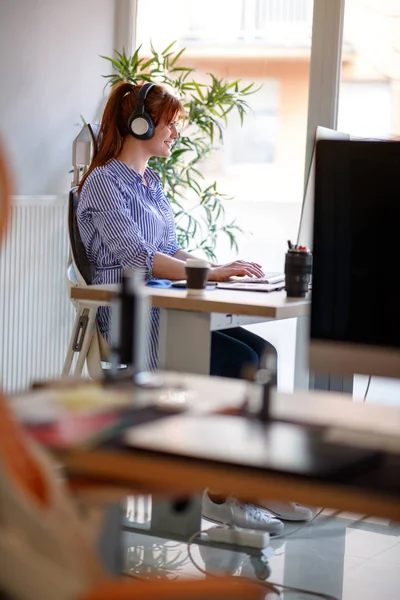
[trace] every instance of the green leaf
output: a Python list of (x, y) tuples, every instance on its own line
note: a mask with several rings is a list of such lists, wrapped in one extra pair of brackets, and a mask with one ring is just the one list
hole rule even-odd
[(192, 81), (192, 83), (194, 86), (201, 100), (204, 101), (205, 99), (204, 95), (201, 89), (202, 86), (203, 85), (194, 81)]
[(169, 50), (176, 44), (176, 40), (172, 42), (165, 48), (165, 49), (161, 54), (165, 57)]
[(173, 67), (179, 59), (184, 52), (185, 52), (186, 48), (182, 48), (175, 56), (173, 60), (171, 61), (170, 66)]
[(154, 61), (154, 60), (153, 56), (152, 58), (148, 60), (141, 65), (141, 69), (144, 70), (148, 68)]

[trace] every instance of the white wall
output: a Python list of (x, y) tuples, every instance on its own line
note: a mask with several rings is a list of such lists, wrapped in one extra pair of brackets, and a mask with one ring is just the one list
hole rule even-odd
[(113, 55), (113, 48), (131, 50), (134, 0), (0, 0), (0, 134), (14, 172), (14, 204), (7, 238), (2, 246), (0, 258), (0, 381), (5, 390), (14, 391), (25, 388), (31, 381), (60, 375), (74, 318), (74, 313), (66, 292), (65, 275), (68, 247), (66, 201), (71, 182), (72, 142), (81, 128), (80, 114), (92, 122), (99, 114), (103, 104), (105, 79), (101, 76), (110, 72), (109, 63), (98, 55)]
[(112, 55), (114, 47), (121, 45), (121, 33), (119, 24), (124, 22), (123, 13), (129, 0), (7, 0), (0, 0), (0, 71), (1, 83), (0, 106), (0, 136), (4, 140), (14, 172), (15, 183), (14, 194), (64, 194), (68, 191), (71, 180), (71, 143), (81, 127), (80, 115), (90, 122), (97, 116), (102, 106), (105, 80), (101, 76), (110, 72), (108, 63), (98, 55)]

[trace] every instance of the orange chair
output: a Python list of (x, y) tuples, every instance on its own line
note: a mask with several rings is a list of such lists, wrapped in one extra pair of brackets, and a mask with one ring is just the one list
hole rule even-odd
[[(57, 478), (55, 466), (45, 451), (31, 439), (14, 417), (6, 399), (0, 390), (0, 592), (16, 600), (118, 600), (137, 598), (141, 600), (160, 600), (238, 598), (249, 600), (265, 597), (265, 591), (256, 583), (236, 578), (216, 578), (200, 581), (137, 581), (111, 580), (104, 572), (86, 538), (64, 481)], [(0, 241), (5, 228), (9, 208), (10, 180), (0, 146)]]
[(63, 481), (56, 479), (56, 471), (50, 457), (25, 432), (12, 415), (4, 396), (0, 394), (0, 557), (0, 590), (19, 600), (31, 600), (36, 597), (45, 600), (120, 600), (133, 598), (163, 600), (224, 598), (253, 600), (265, 597), (265, 590), (257, 583), (237, 578), (212, 578), (199, 581), (140, 581), (112, 580), (104, 572), (85, 537), (68, 491)]

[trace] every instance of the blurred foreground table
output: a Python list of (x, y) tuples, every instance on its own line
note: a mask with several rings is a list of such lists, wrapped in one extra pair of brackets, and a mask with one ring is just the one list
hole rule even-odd
[[(248, 394), (255, 391), (254, 384), (226, 379), (167, 372), (161, 374), (164, 379), (164, 388), (157, 390), (144, 390), (131, 387), (125, 391), (130, 401), (138, 406), (151, 405), (170, 390), (179, 390), (184, 394), (185, 412), (137, 425), (91, 448), (78, 447), (55, 452), (71, 478), (80, 478), (90, 483), (179, 496), (199, 493), (208, 487), (246, 499), (271, 498), (346, 510), (358, 513), (386, 517), (400, 522), (400, 408), (351, 403), (344, 395), (317, 391), (291, 394), (275, 394), (271, 412), (274, 419), (270, 425), (243, 417), (229, 415), (240, 408)], [(43, 401), (43, 396), (52, 394), (51, 388), (12, 398), (14, 409), (22, 419), (28, 406), (32, 407)]]

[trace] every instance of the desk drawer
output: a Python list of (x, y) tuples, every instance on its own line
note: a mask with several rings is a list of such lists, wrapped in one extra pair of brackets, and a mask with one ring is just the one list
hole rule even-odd
[(218, 313), (211, 313), (211, 329), (212, 331), (231, 328), (240, 326), (249, 325), (257, 323), (266, 322), (274, 319), (269, 319), (264, 317), (248, 316), (244, 316), (232, 314)]
[(230, 314), (220, 313), (211, 313), (211, 329), (212, 331), (229, 328), (237, 325), (233, 324), (234, 315)]
[(232, 314), (218, 313), (211, 313), (211, 329), (212, 331), (247, 325), (269, 321), (270, 319), (264, 317), (248, 316), (244, 316)]

